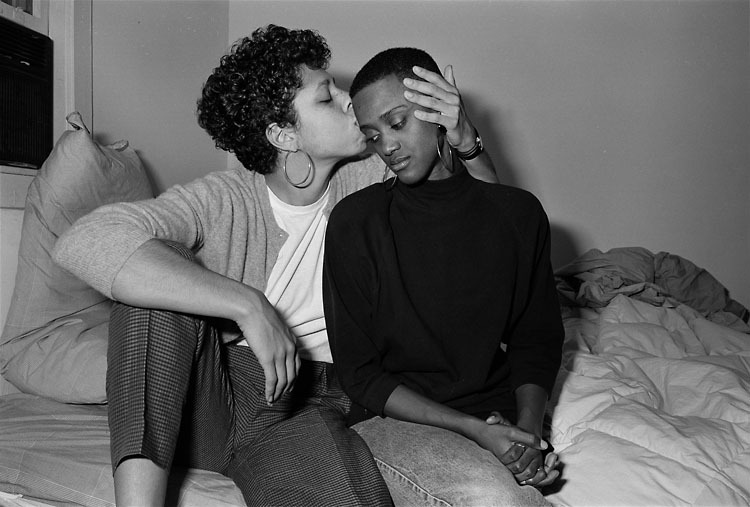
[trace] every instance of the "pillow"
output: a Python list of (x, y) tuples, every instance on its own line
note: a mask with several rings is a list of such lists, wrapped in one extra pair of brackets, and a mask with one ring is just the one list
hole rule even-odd
[(137, 153), (124, 140), (105, 147), (96, 143), (78, 113), (72, 113), (66, 120), (75, 129), (64, 132), (30, 185), (25, 206), (14, 291), (0, 343), (0, 373), (21, 391), (72, 403), (100, 403), (106, 401), (105, 384), (108, 325), (111, 301), (54, 263), (51, 258), (51, 251), (57, 238), (76, 220), (99, 206), (115, 202), (140, 200), (153, 197), (153, 189)]

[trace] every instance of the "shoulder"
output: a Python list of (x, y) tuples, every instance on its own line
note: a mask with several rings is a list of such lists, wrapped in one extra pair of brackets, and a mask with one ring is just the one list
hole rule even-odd
[(501, 184), (496, 184), (480, 182), (485, 192), (496, 202), (501, 205), (517, 209), (519, 208), (527, 211), (532, 210), (542, 210), (541, 203), (535, 195), (528, 191), (517, 187)]
[(345, 196), (378, 182), (382, 180), (385, 165), (379, 157), (373, 154), (364, 156), (355, 160), (351, 160), (345, 163), (337, 169), (332, 180), (340, 189), (339, 200)]
[(523, 237), (534, 235), (549, 228), (549, 223), (547, 215), (540, 200), (532, 193), (526, 190), (516, 187), (500, 184), (494, 184), (482, 183), (484, 194), (489, 198), (496, 213)]
[(184, 187), (191, 188), (236, 188), (251, 187), (254, 180), (258, 177), (263, 177), (256, 173), (241, 167), (230, 169), (211, 172), (184, 185)]
[(495, 184), (482, 182), (478, 182), (484, 196), (505, 216), (510, 217), (546, 216), (542, 205), (539, 199), (532, 193), (526, 190), (520, 188), (502, 184)]
[(345, 238), (350, 241), (363, 236), (363, 231), (371, 230), (376, 224), (382, 224), (386, 213), (387, 203), (389, 199), (383, 184), (374, 184), (349, 195), (335, 205), (329, 217), (328, 234), (334, 236)]
[(379, 183), (373, 184), (350, 194), (337, 203), (331, 214), (331, 220), (355, 222), (360, 221), (369, 216), (376, 214), (378, 209), (382, 208), (382, 204), (386, 198), (384, 185)]
[(175, 185), (166, 190), (163, 195), (176, 194), (186, 196), (191, 196), (200, 200), (211, 199), (244, 198), (256, 195), (258, 191), (258, 178), (262, 184), (263, 176), (239, 167), (238, 168), (211, 172), (184, 184)]

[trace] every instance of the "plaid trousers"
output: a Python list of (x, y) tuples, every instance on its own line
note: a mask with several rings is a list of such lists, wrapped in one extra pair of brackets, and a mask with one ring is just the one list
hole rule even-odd
[(173, 312), (150, 310), (115, 304), (111, 315), (107, 381), (113, 470), (125, 458), (136, 456), (147, 457), (160, 467), (168, 468), (175, 464), (219, 472), (235, 480), (249, 506), (353, 506), (392, 505), (390, 495), (368, 447), (355, 431), (346, 427), (345, 418), (351, 403), (341, 389), (330, 364), (303, 361), (294, 390), (269, 407), (264, 399), (264, 372), (249, 347), (222, 344), (219, 331), (207, 319)]

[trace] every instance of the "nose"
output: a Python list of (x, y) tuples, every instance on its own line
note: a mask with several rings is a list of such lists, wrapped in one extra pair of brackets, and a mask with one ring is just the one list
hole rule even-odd
[(392, 156), (401, 146), (397, 139), (389, 136), (383, 139), (382, 140), (383, 151), (386, 156)]

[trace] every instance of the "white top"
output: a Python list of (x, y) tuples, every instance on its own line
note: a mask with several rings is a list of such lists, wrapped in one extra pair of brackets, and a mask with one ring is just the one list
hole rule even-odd
[(269, 189), (269, 197), (275, 220), (280, 227), (288, 234), (288, 238), (281, 249), (266, 286), (265, 295), (297, 338), (298, 352), (301, 358), (321, 362), (332, 362), (323, 310), (322, 285), (325, 231), (327, 224), (327, 217), (324, 211), (329, 200), (330, 186), (316, 203), (304, 206), (296, 206), (283, 202)]

